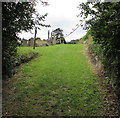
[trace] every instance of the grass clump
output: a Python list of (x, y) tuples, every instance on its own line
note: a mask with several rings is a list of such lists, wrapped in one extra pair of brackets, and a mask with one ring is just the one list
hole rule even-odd
[(38, 56), (39, 55), (38, 51), (37, 53), (35, 49), (34, 51), (31, 47), (18, 47), (17, 50), (18, 54), (17, 58), (15, 62), (15, 66), (19, 66), (20, 64), (28, 62)]

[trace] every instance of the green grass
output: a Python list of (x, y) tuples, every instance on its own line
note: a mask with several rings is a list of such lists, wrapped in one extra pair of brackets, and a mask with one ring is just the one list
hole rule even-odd
[[(38, 52), (42, 55), (21, 67), (19, 70), (22, 74), (18, 77), (16, 82), (14, 82), (14, 86), (15, 90), (11, 96), (11, 100), (10, 98), (6, 101), (5, 106), (6, 110), (2, 110), (5, 115), (5, 111), (7, 111), (8, 115), (27, 116), (54, 116), (52, 115), (59, 116), (100, 116), (102, 112), (101, 106), (102, 102), (102, 96), (98, 86), (97, 79), (94, 74), (91, 70), (89, 66), (88, 61), (84, 54), (83, 53), (84, 45), (80, 44), (81, 45), (76, 45), (73, 44), (69, 45), (59, 45), (47, 47), (38, 47), (34, 50)], [(28, 52), (29, 48), (31, 51), (31, 47), (22, 47), (20, 48), (19, 49), (19, 53), (24, 53)], [(12, 105), (10, 104), (12, 101)]]
[(31, 52), (37, 52), (37, 50), (35, 50), (31, 47), (17, 47), (17, 51), (19, 55), (23, 55), (27, 54)]

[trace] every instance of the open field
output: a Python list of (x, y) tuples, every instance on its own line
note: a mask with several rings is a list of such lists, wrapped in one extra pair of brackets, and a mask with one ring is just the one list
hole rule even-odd
[[(5, 97), (5, 103), (3, 100), (3, 116), (7, 115), (14, 116), (14, 115), (21, 116), (101, 116), (103, 112), (102, 109), (102, 105), (103, 101), (102, 96), (102, 92), (99, 87), (97, 81), (96, 77), (90, 68), (88, 61), (86, 57), (83, 52), (84, 45), (80, 44), (75, 44), (67, 45), (59, 45), (47, 47), (38, 47), (33, 51), (39, 52), (40, 56), (29, 62), (25, 64), (19, 68), (19, 72), (13, 77), (13, 81), (11, 86), (9, 89), (4, 91)], [(33, 47), (20, 47), (18, 53), (24, 53), (29, 52), (28, 50)], [(13, 92), (8, 92), (11, 91)]]

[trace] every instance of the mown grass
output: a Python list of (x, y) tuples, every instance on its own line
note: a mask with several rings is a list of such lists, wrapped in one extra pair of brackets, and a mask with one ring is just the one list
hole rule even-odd
[[(88, 61), (83, 52), (84, 45), (81, 44), (77, 45), (71, 45), (67, 44), (69, 45), (59, 45), (48, 47), (38, 47), (34, 50), (41, 54), (41, 56), (26, 64), (19, 69), (19, 70), (22, 74), (18, 77), (16, 82), (14, 82), (14, 92), (8, 97), (12, 97), (5, 102), (3, 110), (3, 114), (14, 116), (14, 115), (21, 116), (98, 116), (102, 115), (102, 111), (101, 107), (102, 101), (102, 96), (101, 91), (100, 91), (98, 86), (97, 79), (94, 74), (91, 70), (89, 66)], [(32, 48), (30, 47), (23, 47), (19, 48), (19, 53), (24, 53), (29, 52), (28, 50)]]

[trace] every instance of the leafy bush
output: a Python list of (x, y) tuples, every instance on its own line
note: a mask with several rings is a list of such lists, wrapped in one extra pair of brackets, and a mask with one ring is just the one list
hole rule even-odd
[[(36, 2), (36, 1), (32, 2), (2, 2), (2, 72), (3, 78), (12, 76), (15, 72), (14, 69), (14, 65), (15, 67), (18, 58), (17, 51), (16, 47), (18, 46), (18, 39), (17, 34), (24, 30), (25, 31), (29, 31), (27, 30), (33, 29), (33, 28), (35, 25), (40, 26), (47, 26), (40, 23), (41, 19), (43, 21), (47, 15), (47, 14), (40, 16), (36, 11), (34, 7)], [(36, 17), (34, 19), (33, 17), (33, 13)], [(41, 3), (45, 3), (42, 0), (41, 1)], [(37, 22), (34, 21), (36, 20)]]
[(86, 33), (87, 34), (80, 39), (80, 40), (84, 41), (88, 39), (89, 37), (90, 35), (91, 37), (91, 31), (90, 30)]
[[(98, 57), (102, 62), (104, 65), (104, 67), (108, 76), (114, 80), (112, 81), (116, 84), (114, 85), (118, 88), (116, 90), (120, 89), (119, 87), (120, 85), (120, 38), (119, 40), (120, 34), (120, 2), (96, 2), (92, 3), (89, 2), (85, 3), (84, 5), (84, 3), (80, 5), (81, 11), (81, 15), (85, 15), (84, 16), (86, 19), (88, 15), (92, 16), (91, 19), (86, 22), (86, 24), (87, 28), (91, 30), (91, 34), (93, 38), (94, 42), (94, 45), (91, 45), (91, 49)], [(120, 99), (120, 95), (118, 91), (118, 95)]]
[(18, 54), (17, 59), (14, 64), (15, 67), (21, 65), (19, 64), (25, 63), (33, 59), (38, 56), (38, 53), (36, 52), (28, 52), (30, 53), (19, 55)]
[(4, 34), (4, 32), (1, 34), (3, 34), (2, 39), (3, 39), (2, 46), (2, 68), (3, 72), (2, 70), (3, 78), (7, 76), (9, 77), (15, 73), (14, 68), (13, 70), (15, 63), (14, 63), (17, 59), (17, 52), (16, 45), (17, 47), (17, 42), (15, 37), (9, 37)]

